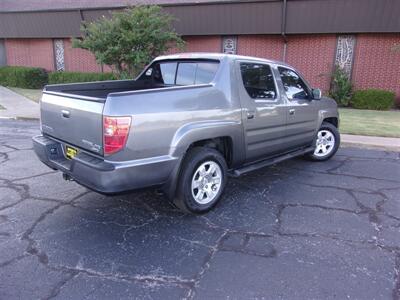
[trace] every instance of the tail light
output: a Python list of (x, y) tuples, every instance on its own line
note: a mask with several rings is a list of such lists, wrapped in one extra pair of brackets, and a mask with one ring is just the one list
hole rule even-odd
[(131, 117), (115, 117), (103, 116), (103, 124), (104, 146), (104, 154), (112, 154), (119, 151), (125, 147), (126, 142), (128, 138), (131, 121)]

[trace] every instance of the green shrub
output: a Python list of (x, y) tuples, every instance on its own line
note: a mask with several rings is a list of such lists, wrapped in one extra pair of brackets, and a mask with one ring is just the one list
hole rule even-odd
[(14, 87), (37, 89), (42, 88), (46, 84), (48, 79), (48, 75), (46, 71), (42, 68), (38, 68), (15, 66), (6, 66), (4, 67), (0, 67), (0, 85)]
[(346, 73), (343, 69), (338, 66), (335, 66), (335, 69), (331, 76), (331, 83), (330, 96), (336, 101), (338, 105), (343, 106), (345, 107), (349, 105), (349, 102), (351, 98), (352, 90), (352, 86), (350, 81)]
[(115, 74), (111, 73), (90, 73), (70, 72), (54, 72), (49, 74), (49, 84), (57, 84), (68, 83), (85, 82), (98, 81), (113, 80), (117, 79)]
[(383, 110), (388, 110), (394, 106), (395, 93), (394, 92), (382, 90), (374, 89), (369, 89), (367, 90), (360, 90), (355, 92), (351, 100), (352, 107), (360, 109)]

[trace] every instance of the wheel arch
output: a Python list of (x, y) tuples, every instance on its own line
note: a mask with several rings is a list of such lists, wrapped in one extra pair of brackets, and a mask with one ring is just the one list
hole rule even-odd
[(337, 128), (339, 127), (339, 118), (338, 111), (336, 110), (326, 109), (328, 110), (320, 110), (319, 113), (319, 119), (317, 131), (320, 128), (323, 122), (326, 122), (331, 124)]
[(329, 123), (336, 127), (337, 129), (339, 125), (339, 122), (337, 117), (336, 117), (326, 117), (328, 118), (324, 118), (322, 121), (322, 123), (324, 122)]
[(243, 140), (243, 130), (241, 122), (237, 121), (203, 121), (186, 124), (177, 130), (171, 142), (170, 149), (170, 155), (174, 157), (183, 157), (191, 147), (198, 146), (207, 146), (219, 150), (231, 164), (235, 164), (244, 157)]
[(176, 191), (176, 187), (182, 163), (187, 153), (194, 147), (209, 147), (217, 150), (223, 155), (229, 168), (234, 166), (244, 159), (244, 150), (239, 146), (243, 145), (242, 125), (241, 122), (231, 121), (213, 121), (211, 122), (200, 122), (187, 124), (179, 129), (174, 136), (171, 145), (171, 156), (179, 157), (179, 160), (166, 183), (164, 184), (163, 189), (169, 199), (173, 199)]

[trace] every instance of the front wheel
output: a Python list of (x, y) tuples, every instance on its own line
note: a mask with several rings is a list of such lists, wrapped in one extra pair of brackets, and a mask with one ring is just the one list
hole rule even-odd
[(315, 139), (315, 145), (314, 143), (315, 148), (313, 152), (309, 154), (309, 158), (315, 161), (324, 161), (330, 159), (337, 151), (339, 147), (340, 143), (340, 135), (338, 130), (333, 124), (323, 122), (321, 127), (318, 131), (317, 136)]
[(224, 158), (220, 152), (214, 149), (205, 147), (197, 147), (190, 150), (183, 162), (174, 203), (177, 207), (186, 212), (198, 214), (205, 213), (214, 207), (220, 199), (227, 181), (227, 166)]

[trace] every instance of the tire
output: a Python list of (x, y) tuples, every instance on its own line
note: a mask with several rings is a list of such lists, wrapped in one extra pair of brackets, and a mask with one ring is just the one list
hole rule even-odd
[(180, 174), (177, 185), (177, 191), (173, 202), (178, 208), (187, 213), (200, 214), (208, 212), (217, 204), (220, 199), (225, 187), (227, 179), (227, 165), (225, 160), (221, 153), (215, 149), (204, 147), (194, 147), (186, 155), (182, 163)]
[(329, 123), (323, 122), (320, 128), (314, 141), (315, 150), (307, 156), (308, 158), (314, 161), (325, 161), (333, 157), (339, 148), (340, 144), (340, 134), (337, 128), (333, 125)]

